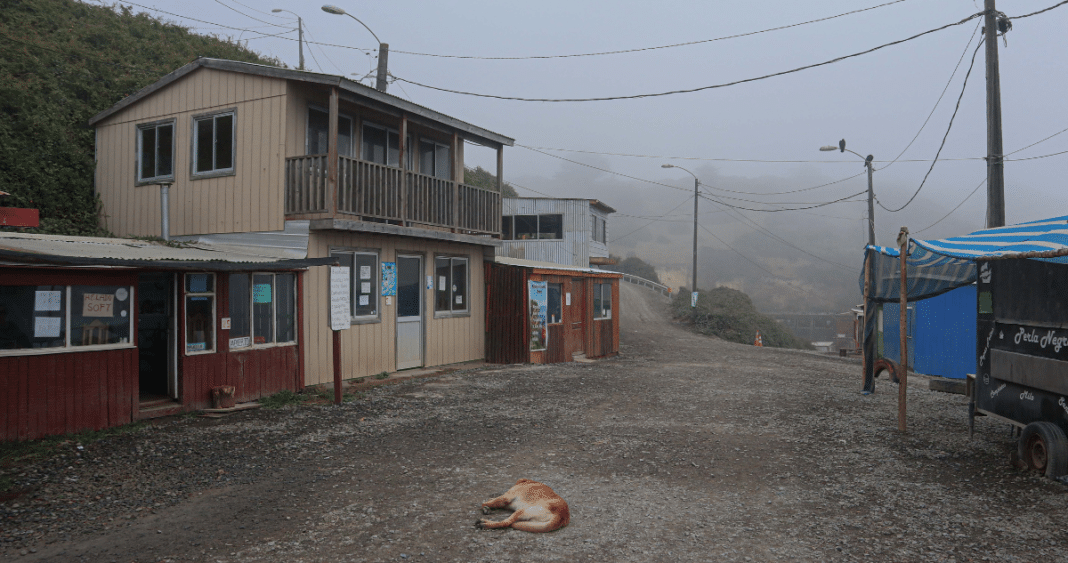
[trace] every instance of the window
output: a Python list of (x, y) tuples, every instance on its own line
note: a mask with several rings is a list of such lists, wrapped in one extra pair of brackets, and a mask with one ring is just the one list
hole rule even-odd
[(420, 173), (426, 175), (446, 180), (451, 180), (451, 171), (450, 150), (449, 146), (431, 141), (425, 140), (421, 140), (420, 145)]
[(194, 118), (193, 147), (193, 175), (197, 176), (226, 174), (234, 172), (234, 131), (235, 115), (233, 111), (223, 113)]
[(562, 305), (561, 301), (562, 291), (562, 285), (558, 283), (549, 283), (547, 286), (547, 319), (550, 324), (563, 323), (562, 314)]
[(77, 347), (127, 346), (131, 345), (133, 286), (93, 285), (48, 285), (28, 286), (0, 286), (0, 353), (13, 350), (46, 349), (71, 349)]
[(229, 349), (237, 349), (253, 346), (277, 343), (295, 343), (296, 309), (295, 274), (252, 273), (254, 274), (230, 274), (229, 279), (229, 311), (231, 322)]
[[(318, 108), (309, 107), (308, 114), (306, 149), (306, 154), (311, 155), (327, 154), (329, 146), (329, 112)], [(339, 114), (338, 119), (338, 156), (353, 157), (353, 121), (351, 117)]]
[(593, 283), (594, 293), (594, 319), (612, 319), (612, 284), (608, 283)]
[(468, 312), (468, 258), (450, 257), (439, 256), (435, 258), (436, 289), (435, 294), (435, 311), (440, 312)]
[[(361, 160), (393, 167), (400, 167), (399, 133), (395, 130), (384, 127), (371, 123), (363, 123), (362, 135)], [(406, 169), (410, 170), (412, 166), (411, 135), (406, 138)]]
[(215, 351), (214, 337), (215, 315), (215, 281), (214, 274), (209, 273), (185, 274), (185, 326), (185, 344), (186, 354), (206, 353)]
[(338, 258), (339, 265), (350, 268), (351, 295), (351, 315), (354, 321), (378, 319), (379, 313), (378, 308), (379, 301), (378, 292), (377, 273), (379, 269), (379, 256), (377, 251), (333, 251), (330, 256)]
[(138, 126), (137, 181), (141, 183), (169, 180), (173, 180), (174, 140), (174, 125), (173, 121), (160, 122)]
[(595, 215), (591, 215), (591, 239), (596, 242), (607, 243), (607, 239), (606, 220), (603, 218)]
[(536, 239), (547, 240), (558, 240), (563, 239), (563, 220), (561, 214), (545, 214), (541, 215), (524, 215), (506, 216), (502, 218), (502, 228), (507, 227), (502, 235), (505, 240), (532, 240)]

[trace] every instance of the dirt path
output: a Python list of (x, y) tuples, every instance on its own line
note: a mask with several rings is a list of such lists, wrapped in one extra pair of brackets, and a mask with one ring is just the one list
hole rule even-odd
[[(354, 404), (245, 412), (219, 421), (184, 419), (86, 448), (80, 455), (25, 470), (40, 477), (34, 495), (0, 505), (0, 558), (22, 561), (535, 561), (1067, 561), (1066, 486), (1013, 470), (1006, 461), (1010, 445), (1005, 426), (980, 420), (974, 440), (967, 437), (965, 399), (914, 387), (909, 390), (909, 433), (896, 433), (896, 387), (879, 380), (876, 395), (860, 395), (858, 363), (818, 355), (736, 345), (689, 334), (664, 316), (662, 296), (623, 284), (621, 356), (600, 362), (551, 366), (504, 366), (378, 388)], [(572, 524), (552, 534), (475, 530), (479, 503), (504, 491), (520, 477), (550, 484), (571, 505)]]

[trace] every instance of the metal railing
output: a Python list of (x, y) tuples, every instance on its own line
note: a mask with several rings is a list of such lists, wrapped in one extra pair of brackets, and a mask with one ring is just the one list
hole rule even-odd
[(623, 281), (652, 289), (666, 296), (672, 296), (672, 291), (670, 287), (635, 275), (623, 273), (622, 276)]

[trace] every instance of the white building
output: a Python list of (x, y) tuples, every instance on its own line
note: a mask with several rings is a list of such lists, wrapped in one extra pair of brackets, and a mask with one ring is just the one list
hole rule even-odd
[(502, 203), (502, 246), (496, 249), (496, 255), (534, 261), (581, 267), (609, 264), (608, 232), (607, 219), (616, 210), (597, 200), (562, 198), (503, 198)]

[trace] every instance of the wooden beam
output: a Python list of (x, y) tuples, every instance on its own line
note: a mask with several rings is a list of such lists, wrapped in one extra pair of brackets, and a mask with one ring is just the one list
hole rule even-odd
[(907, 268), (908, 228), (902, 227), (897, 240), (900, 247), (900, 294), (899, 298), (900, 314), (900, 364), (903, 370), (898, 374), (899, 384), (898, 407), (898, 427), (901, 432), (906, 432), (907, 383), (908, 369), (907, 330)]
[(406, 115), (402, 115), (401, 118), (399, 132), (399, 165), (402, 170), (401, 179), (401, 184), (399, 187), (399, 199), (401, 224), (406, 226), (408, 214), (406, 205), (407, 195), (407, 185), (409, 169), (406, 165), (406, 145), (408, 120)]
[(338, 87), (332, 87), (329, 99), (328, 122), (328, 135), (329, 139), (327, 159), (327, 188), (330, 200), (330, 212), (335, 215), (338, 211), (338, 170), (339, 166), (338, 149), (338, 121), (339, 117), (338, 102)]

